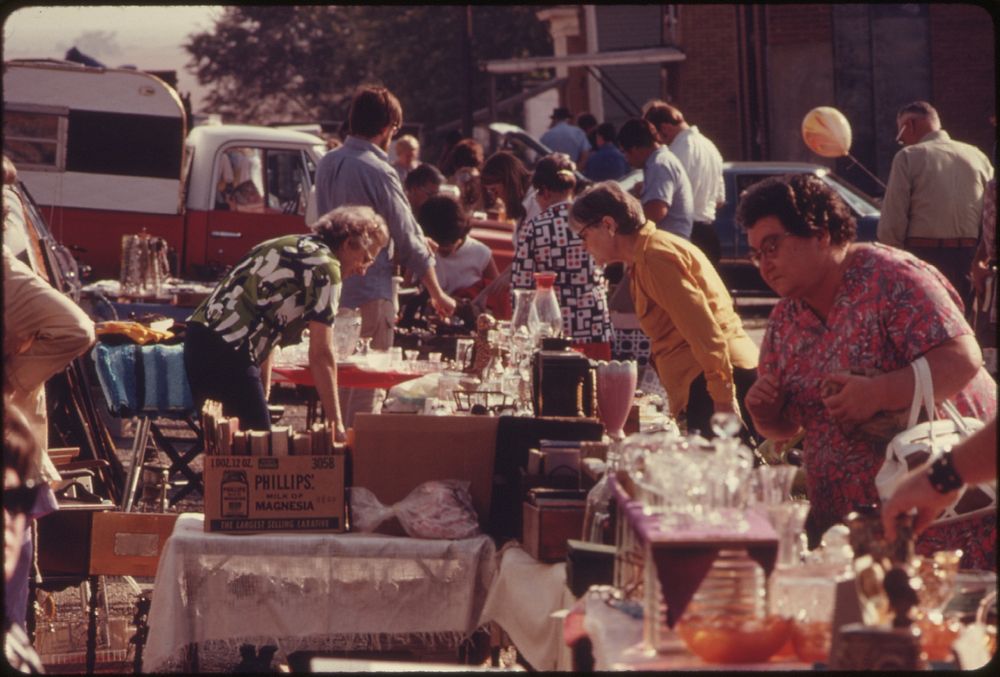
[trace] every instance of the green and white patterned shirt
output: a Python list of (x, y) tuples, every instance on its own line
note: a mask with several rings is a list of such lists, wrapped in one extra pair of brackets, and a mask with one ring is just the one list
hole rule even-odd
[(332, 326), (338, 308), (341, 286), (340, 264), (327, 245), (313, 235), (289, 235), (266, 241), (256, 246), (241, 260), (194, 312), (188, 321), (201, 323), (214, 331), (228, 343), (238, 347), (245, 344), (258, 365), (267, 358), (275, 344), (290, 345), (299, 342), (308, 322), (313, 321)]

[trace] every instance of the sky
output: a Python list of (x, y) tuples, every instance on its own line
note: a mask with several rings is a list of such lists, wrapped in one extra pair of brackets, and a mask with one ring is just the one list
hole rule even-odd
[(189, 57), (182, 45), (190, 34), (210, 30), (222, 10), (222, 6), (194, 5), (155, 6), (38, 6), (22, 7), (5, 16), (3, 27), (3, 59), (26, 58), (45, 58), (62, 59), (68, 49), (75, 46), (82, 52), (111, 67), (130, 65), (146, 70), (176, 70), (178, 77), (178, 87), (181, 92), (191, 92), (193, 111), (199, 112), (203, 93), (194, 76), (184, 69)]

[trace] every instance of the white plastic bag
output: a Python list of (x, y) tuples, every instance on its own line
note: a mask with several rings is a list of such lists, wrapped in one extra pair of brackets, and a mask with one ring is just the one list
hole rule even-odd
[(473, 537), (480, 533), (477, 515), (473, 506), (468, 481), (452, 480), (430, 480), (416, 487), (406, 498), (391, 506), (383, 505), (371, 491), (363, 487), (352, 487), (350, 491), (351, 519), (355, 531), (373, 532), (385, 521), (395, 516), (410, 537), (436, 539), (460, 539)]

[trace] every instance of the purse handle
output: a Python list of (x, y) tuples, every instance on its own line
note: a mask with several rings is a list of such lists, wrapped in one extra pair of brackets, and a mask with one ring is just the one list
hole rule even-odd
[(933, 383), (929, 365), (925, 357), (921, 356), (914, 360), (911, 364), (914, 374), (914, 392), (910, 410), (907, 428), (911, 428), (916, 425), (922, 409), (927, 411), (928, 419), (932, 423), (935, 419), (935, 409), (933, 393)]

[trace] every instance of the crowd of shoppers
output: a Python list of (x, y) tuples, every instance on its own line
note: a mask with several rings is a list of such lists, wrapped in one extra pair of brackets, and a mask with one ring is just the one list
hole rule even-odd
[[(690, 430), (711, 437), (711, 415), (726, 411), (740, 416), (746, 443), (801, 437), (812, 540), (859, 506), (880, 503), (875, 480), (893, 430), (873, 425), (909, 408), (915, 384), (911, 364), (920, 357), (930, 365), (935, 403), (951, 401), (962, 414), (988, 422), (985, 428), (956, 449), (910, 472), (883, 507), (886, 532), (892, 537), (895, 515), (916, 508), (919, 553), (961, 548), (963, 567), (987, 569), (996, 565), (996, 512), (938, 525), (931, 522), (965, 484), (995, 480), (997, 390), (969, 319), (974, 301), (996, 327), (996, 184), (991, 163), (979, 150), (950, 139), (932, 105), (917, 101), (899, 109), (897, 139), (904, 146), (892, 163), (877, 244), (856, 243), (856, 221), (839, 195), (815, 175), (788, 175), (761, 180), (740, 195), (736, 218), (747, 234), (751, 261), (780, 298), (770, 316), (760, 349), (750, 340), (718, 271), (719, 243), (711, 225), (724, 196), (719, 149), (673, 105), (655, 100), (618, 128), (557, 107), (542, 142), (555, 150), (530, 168), (514, 154), (503, 150), (488, 156), (474, 139), (454, 139), (439, 168), (420, 161), (420, 143), (412, 136), (395, 137), (403, 122), (402, 105), (385, 87), (362, 86), (352, 98), (345, 142), (327, 153), (317, 166), (314, 221), (309, 234), (282, 236), (254, 246), (189, 318), (185, 347), (186, 373), (197, 403), (213, 397), (247, 429), (268, 429), (269, 360), (274, 346), (297, 340), (308, 326), (310, 363), (319, 396), (339, 440), (358, 411), (376, 411), (377, 392), (338, 390), (332, 331), (339, 305), (361, 311), (361, 332), (378, 350), (391, 347), (397, 315), (392, 279), (399, 265), (424, 287), (436, 312), (446, 318), (456, 310), (455, 297), (468, 298), (498, 279), (513, 289), (534, 288), (536, 272), (554, 272), (565, 336), (595, 360), (616, 357), (612, 345), (619, 330), (638, 332), (648, 340), (650, 361), (667, 395), (670, 412)], [(17, 646), (25, 612), (31, 547), (25, 523), (56, 508), (48, 483), (59, 477), (46, 455), (44, 382), (95, 343), (93, 321), (7, 246), (15, 169), (4, 157), (4, 392), (5, 626), (9, 660), (33, 667), (31, 646)], [(469, 235), (471, 212), (499, 205), (512, 226), (513, 264), (499, 272), (488, 247)], [(620, 328), (613, 323), (604, 268), (619, 262), (626, 269), (618, 290), (635, 325)], [(631, 167), (643, 173), (634, 195), (616, 183)], [(440, 194), (446, 184), (458, 185), (457, 195)], [(582, 187), (578, 167), (595, 185)]]

